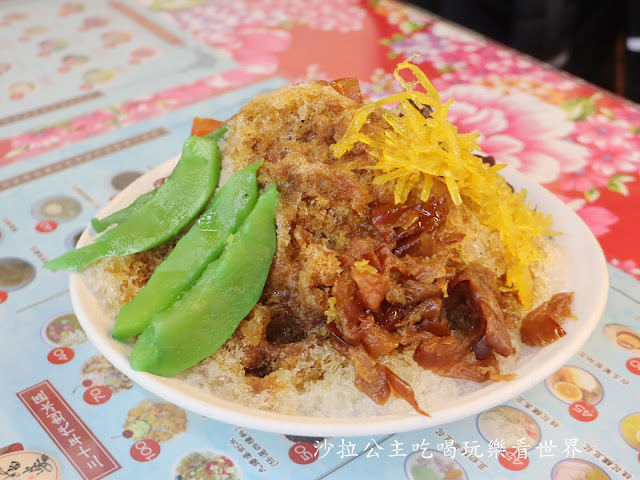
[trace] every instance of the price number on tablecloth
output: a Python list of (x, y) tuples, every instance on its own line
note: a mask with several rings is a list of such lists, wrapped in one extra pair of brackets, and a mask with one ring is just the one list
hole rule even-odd
[(626, 366), (628, 370), (632, 373), (636, 375), (640, 375), (640, 358), (631, 358), (626, 362)]
[(110, 388), (102, 385), (99, 385), (88, 388), (84, 393), (83, 398), (85, 402), (91, 405), (98, 405), (106, 403), (112, 396), (112, 392)]
[(73, 349), (66, 347), (58, 347), (51, 350), (47, 356), (47, 358), (50, 363), (58, 365), (67, 363), (73, 359), (75, 354)]
[(590, 422), (596, 419), (598, 415), (598, 412), (595, 406), (587, 402), (582, 401), (578, 401), (570, 405), (569, 410), (570, 415), (575, 419), (584, 422)]
[(144, 439), (138, 441), (134, 443), (130, 450), (130, 454), (133, 459), (140, 462), (146, 462), (150, 461), (154, 459), (159, 455), (161, 448), (159, 443), (154, 440), (150, 439)]
[(519, 471), (523, 470), (528, 467), (529, 463), (529, 458), (527, 454), (526, 450), (514, 448), (509, 448), (499, 453), (498, 459), (500, 464), (505, 468), (512, 471)]
[(317, 452), (316, 447), (312, 444), (308, 442), (298, 442), (292, 446), (289, 450), (289, 457), (294, 463), (304, 465), (312, 463), (317, 459)]

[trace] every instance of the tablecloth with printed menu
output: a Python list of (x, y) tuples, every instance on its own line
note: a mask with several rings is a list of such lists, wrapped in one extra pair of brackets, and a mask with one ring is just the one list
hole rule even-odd
[[(0, 355), (0, 478), (126, 479), (131, 478), (216, 479), (305, 478), (474, 479), (640, 479), (640, 258), (637, 208), (640, 203), (640, 107), (423, 11), (388, 0), (225, 0), (107, 0), (61, 1), (5, 0), (0, 6)], [(203, 418), (154, 396), (117, 371), (86, 338), (70, 305), (67, 273), (42, 270), (42, 263), (74, 247), (79, 235), (100, 207), (137, 177), (179, 152), (195, 115), (226, 120), (255, 95), (296, 81), (358, 77), (366, 98), (379, 99), (399, 89), (391, 74), (397, 63), (417, 52), (414, 62), (427, 73), (444, 98), (456, 98), (450, 115), (461, 131), (479, 131), (481, 149), (550, 189), (585, 220), (600, 242), (609, 261), (610, 289), (606, 310), (596, 330), (577, 355), (545, 381), (504, 404), (462, 420), (426, 430), (374, 437), (317, 438), (267, 433)]]

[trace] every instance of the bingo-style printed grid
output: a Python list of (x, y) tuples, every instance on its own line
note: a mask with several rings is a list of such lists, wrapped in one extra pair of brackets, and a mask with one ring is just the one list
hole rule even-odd
[(0, 16), (0, 127), (18, 123), (45, 115), (55, 119), (57, 112), (65, 116), (71, 107), (87, 108), (120, 98), (118, 92), (148, 92), (151, 82), (155, 87), (179, 84), (186, 78), (228, 69), (234, 64), (228, 58), (178, 32), (173, 32), (163, 20), (144, 16), (137, 5), (116, 0), (92, 2), (68, 2), (57, 0), (42, 3), (35, 0), (12, 1), (8, 0)]

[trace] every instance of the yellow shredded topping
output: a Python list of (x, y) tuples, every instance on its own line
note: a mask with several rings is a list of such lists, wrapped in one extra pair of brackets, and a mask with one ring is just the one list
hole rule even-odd
[[(364, 104), (355, 114), (343, 138), (330, 148), (337, 159), (359, 142), (367, 146), (376, 163), (369, 168), (377, 172), (374, 184), (378, 185), (395, 180), (394, 197), (396, 203), (404, 203), (413, 190), (418, 189), (421, 201), (427, 201), (435, 180), (445, 184), (453, 202), (458, 205), (465, 201), (478, 215), (482, 224), (499, 233), (506, 252), (506, 287), (517, 291), (521, 302), (527, 308), (531, 308), (533, 286), (529, 267), (531, 263), (543, 260), (544, 256), (539, 240), (545, 234), (550, 235), (551, 217), (535, 210), (526, 203), (526, 191), (514, 193), (499, 172), (505, 165), (488, 166), (472, 153), (480, 150), (477, 140), (479, 134), (459, 134), (457, 128), (446, 117), (453, 100), (442, 103), (438, 93), (426, 76), (418, 67), (410, 63), (413, 57), (399, 64), (393, 75), (405, 90), (373, 103)], [(379, 110), (388, 127), (371, 133), (362, 132), (372, 112)], [(399, 73), (406, 70), (410, 71), (417, 79), (412, 82), (405, 81)], [(433, 111), (426, 119), (421, 112), (424, 105), (430, 106)], [(396, 109), (382, 108), (393, 103), (399, 103)], [(426, 92), (414, 90), (419, 84)]]
[(374, 267), (370, 265), (368, 260), (362, 260), (354, 262), (354, 267), (359, 270), (367, 273), (371, 273), (373, 274), (378, 273), (378, 270)]
[(335, 306), (336, 304), (336, 297), (331, 296), (328, 300), (329, 307), (327, 311), (323, 312), (327, 318), (327, 324), (328, 324), (336, 320), (338, 317), (337, 311)]

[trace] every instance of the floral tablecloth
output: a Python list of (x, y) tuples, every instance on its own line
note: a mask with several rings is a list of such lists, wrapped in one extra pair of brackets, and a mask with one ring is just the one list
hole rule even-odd
[[(0, 315), (2, 382), (0, 397), (0, 478), (173, 478), (177, 479), (322, 478), (495, 479), (517, 478), (588, 479), (640, 478), (640, 282), (639, 218), (640, 107), (419, 10), (389, 0), (234, 0), (120, 0), (64, 1), (6, 0), (0, 4)], [(270, 434), (204, 419), (151, 395), (118, 372), (89, 343), (70, 306), (67, 274), (41, 270), (42, 263), (73, 247), (81, 231), (100, 206), (137, 177), (177, 153), (195, 115), (225, 119), (256, 94), (300, 80), (357, 76), (368, 99), (382, 98), (398, 88), (391, 74), (397, 63), (415, 53), (421, 54), (413, 60), (427, 73), (444, 98), (455, 97), (450, 115), (463, 132), (480, 131), (480, 146), (500, 162), (510, 164), (553, 191), (585, 220), (601, 243), (610, 264), (611, 287), (607, 309), (596, 332), (572, 360), (544, 382), (503, 405), (461, 421), (428, 430), (370, 438), (312, 438)]]

